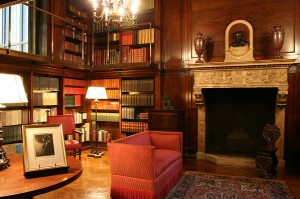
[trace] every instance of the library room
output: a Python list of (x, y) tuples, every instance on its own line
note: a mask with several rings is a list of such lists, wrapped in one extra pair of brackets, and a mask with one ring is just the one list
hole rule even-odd
[(1, 0), (0, 7), (0, 198), (69, 199), (179, 199), (202, 198), (265, 198), (300, 199), (300, 19), (300, 0), (243, 0), (212, 1), (206, 0)]

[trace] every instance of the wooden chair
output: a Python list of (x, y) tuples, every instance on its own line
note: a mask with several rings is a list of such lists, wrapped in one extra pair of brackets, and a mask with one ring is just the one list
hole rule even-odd
[[(81, 152), (82, 146), (81, 142), (82, 132), (76, 131), (75, 126), (75, 122), (74, 115), (70, 114), (66, 114), (68, 115), (61, 115), (51, 116), (47, 116), (47, 123), (50, 124), (62, 124), (63, 132), (65, 139), (65, 145), (66, 151), (72, 151), (72, 155), (76, 158), (77, 153), (79, 157), (79, 160), (81, 160)], [(79, 136), (79, 141), (74, 139), (76, 134), (80, 135)], [(67, 139), (68, 136), (69, 138), (71, 134), (74, 137), (71, 139)]]

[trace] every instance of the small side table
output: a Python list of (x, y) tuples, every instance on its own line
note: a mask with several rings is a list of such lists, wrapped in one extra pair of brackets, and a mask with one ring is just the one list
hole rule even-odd
[(275, 153), (276, 152), (276, 148), (274, 147), (267, 146), (265, 147), (260, 147), (256, 149), (256, 155), (255, 160), (257, 173), (259, 177), (269, 178), (271, 176), (277, 174), (277, 170), (278, 161), (277, 157)]

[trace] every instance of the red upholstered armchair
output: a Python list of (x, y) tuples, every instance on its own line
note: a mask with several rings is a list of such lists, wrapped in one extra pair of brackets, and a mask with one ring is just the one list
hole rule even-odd
[(82, 145), (79, 141), (75, 140), (75, 134), (78, 134), (79, 136), (79, 140), (81, 140), (82, 133), (78, 131), (75, 130), (75, 122), (74, 115), (70, 114), (66, 115), (61, 115), (51, 116), (47, 116), (47, 123), (52, 124), (62, 124), (63, 132), (65, 138), (70, 135), (73, 135), (73, 139), (71, 140), (66, 139), (65, 141), (65, 145), (66, 151), (72, 151), (72, 155), (76, 158), (77, 153), (79, 157), (79, 160), (81, 160), (81, 151)]

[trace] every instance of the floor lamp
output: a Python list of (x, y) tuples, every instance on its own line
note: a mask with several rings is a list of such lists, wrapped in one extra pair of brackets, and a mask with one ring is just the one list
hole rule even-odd
[[(0, 83), (1, 81), (0, 88), (0, 108), (5, 108), (6, 106), (2, 104), (17, 103), (23, 103), (28, 102), (27, 96), (26, 95), (21, 77), (19, 75), (9, 74), (0, 74)], [(9, 159), (7, 158), (6, 153), (2, 145), (4, 144), (4, 140), (3, 131), (2, 126), (3, 128), (2, 122), (2, 118), (0, 115), (0, 171), (3, 170), (9, 166)]]
[(98, 136), (97, 121), (98, 103), (99, 99), (107, 99), (107, 96), (105, 87), (103, 87), (89, 86), (86, 95), (86, 99), (93, 99), (95, 103), (95, 114), (96, 128), (95, 126), (96, 134), (96, 146), (94, 150), (90, 150), (92, 151), (87, 155), (90, 157), (102, 157), (100, 156), (104, 153), (97, 148)]

